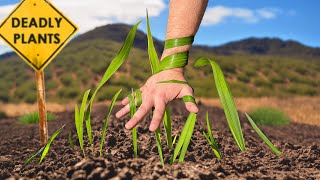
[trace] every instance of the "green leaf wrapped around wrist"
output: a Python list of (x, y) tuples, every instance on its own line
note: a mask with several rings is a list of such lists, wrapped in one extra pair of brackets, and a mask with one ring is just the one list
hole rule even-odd
[(165, 41), (165, 45), (164, 49), (168, 49), (181, 46), (190, 45), (194, 42), (194, 36), (188, 36), (190, 37), (185, 37), (179, 38), (169, 39)]
[(187, 65), (188, 63), (188, 53), (190, 52), (182, 52), (184, 53), (179, 53), (171, 55), (170, 55), (166, 57), (161, 61), (159, 65), (159, 70), (161, 71), (176, 68), (181, 68)]

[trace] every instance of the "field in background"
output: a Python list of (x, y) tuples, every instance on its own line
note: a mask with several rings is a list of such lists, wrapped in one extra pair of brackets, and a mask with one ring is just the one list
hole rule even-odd
[[(231, 46), (212, 47), (194, 46), (190, 53), (190, 59), (186, 74), (187, 79), (195, 90), (195, 96), (214, 98), (218, 96), (212, 80), (212, 73), (209, 67), (197, 69), (192, 67), (193, 62), (199, 57), (203, 56), (214, 59), (221, 67), (230, 85), (232, 93), (235, 97), (262, 97), (269, 96), (282, 97), (305, 96), (320, 96), (320, 50), (296, 43), (270, 39), (252, 39), (236, 42)], [(125, 25), (109, 25), (92, 31), (79, 36), (64, 49), (45, 70), (46, 97), (49, 102), (66, 103), (81, 99), (82, 93), (87, 89), (96, 87), (99, 81), (113, 58), (117, 54), (130, 27)], [(34, 73), (18, 56), (13, 54), (0, 56), (0, 102), (7, 103), (33, 103), (37, 101)], [(121, 87), (123, 90), (120, 96), (125, 96), (129, 94), (132, 88), (137, 88), (143, 84), (151, 74), (150, 66), (146, 49), (146, 36), (143, 32), (139, 31), (128, 60), (110, 80), (107, 86), (102, 88), (97, 97), (98, 101), (110, 100)], [(158, 52), (161, 52), (162, 42), (155, 40)], [(246, 47), (243, 51), (238, 49)]]
[[(243, 112), (247, 112), (255, 108), (260, 107), (273, 107), (278, 108), (286, 113), (290, 117), (293, 122), (309, 124), (314, 125), (320, 125), (320, 108), (319, 104), (320, 100), (320, 95), (315, 97), (304, 97), (282, 98), (267, 97), (259, 98), (235, 98), (236, 104), (239, 110)], [(5, 112), (9, 116), (13, 117), (22, 115), (28, 113), (37, 111), (37, 105), (21, 104), (0, 104), (1, 110)], [(51, 112), (56, 112), (73, 111), (74, 107), (74, 103), (69, 103), (64, 105), (56, 103), (49, 103), (47, 109)], [(212, 99), (204, 98), (198, 98), (202, 103), (208, 106), (217, 106), (221, 107), (220, 100), (216, 98), (210, 98)], [(109, 101), (105, 101), (94, 104), (95, 106), (108, 105), (111, 103)], [(122, 103), (118, 102), (115, 104), (119, 105)]]

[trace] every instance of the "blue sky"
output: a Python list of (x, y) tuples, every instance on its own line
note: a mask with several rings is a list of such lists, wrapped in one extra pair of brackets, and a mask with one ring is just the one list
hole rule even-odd
[[(320, 25), (318, 18), (320, 15), (319, 6), (320, 8), (320, 1), (312, 0), (305, 1), (299, 0), (271, 0), (267, 1), (249, 0), (210, 0), (203, 22), (196, 37), (195, 44), (210, 45), (220, 45), (228, 42), (251, 37), (277, 37), (286, 40), (291, 39), (313, 47), (320, 47), (319, 39)], [(168, 13), (168, 0), (123, 0), (119, 1), (109, 0), (50, 0), (80, 27), (80, 33), (84, 33), (100, 25), (120, 22), (133, 24), (139, 20), (144, 20), (145, 12), (145, 8), (148, 8), (149, 12), (153, 35), (160, 39), (164, 40)], [(5, 17), (19, 0), (0, 0), (0, 21), (2, 21)], [(9, 49), (0, 41), (0, 54)], [(144, 22), (140, 29), (145, 30)]]

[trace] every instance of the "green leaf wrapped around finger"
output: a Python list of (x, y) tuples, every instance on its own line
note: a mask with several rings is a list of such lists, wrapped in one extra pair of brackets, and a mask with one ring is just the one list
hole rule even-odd
[(211, 65), (213, 71), (214, 81), (224, 110), (229, 127), (232, 134), (235, 140), (241, 151), (245, 151), (245, 145), (242, 131), (238, 114), (237, 109), (230, 91), (227, 83), (225, 79), (222, 71), (218, 64), (215, 62), (206, 58), (201, 58), (197, 59), (194, 65), (195, 67), (199, 67), (207, 65)]
[(165, 46), (164, 49), (168, 49), (181, 46), (190, 45), (194, 42), (194, 36), (188, 36), (190, 37), (175, 38), (166, 40), (165, 42)]
[(190, 102), (196, 104), (196, 102), (193, 96), (187, 95), (183, 97), (183, 100), (186, 104), (186, 102)]
[(166, 80), (164, 81), (160, 81), (156, 83), (159, 84), (166, 84), (169, 83), (167, 84), (171, 83), (180, 84), (184, 84), (188, 85), (188, 82), (184, 81), (176, 80)]

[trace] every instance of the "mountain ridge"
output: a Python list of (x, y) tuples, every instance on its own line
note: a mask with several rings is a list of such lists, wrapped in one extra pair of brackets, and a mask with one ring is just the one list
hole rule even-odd
[[(211, 52), (211, 53), (227, 55), (241, 53), (239, 54), (262, 55), (274, 55), (292, 57), (309, 58), (320, 59), (320, 48), (308, 46), (301, 43), (297, 41), (291, 40), (283, 40), (279, 38), (274, 38), (266, 37), (262, 38), (252, 37), (242, 39), (233, 41), (218, 46), (196, 45), (193, 46), (193, 49)], [(112, 40), (120, 43), (124, 41), (126, 36), (130, 30), (132, 26), (125, 24), (120, 23), (118, 24), (111, 24), (98, 27), (92, 30), (78, 36), (71, 41), (68, 46), (72, 45), (72, 44), (86, 41), (96, 39)], [(142, 31), (138, 29), (135, 40), (134, 47), (139, 48), (145, 50), (147, 49), (147, 38), (146, 34)], [(156, 38), (153, 38), (155, 47), (158, 53), (162, 52), (164, 42)], [(14, 52), (11, 52), (0, 55), (0, 59), (4, 59), (13, 55), (14, 55)]]

